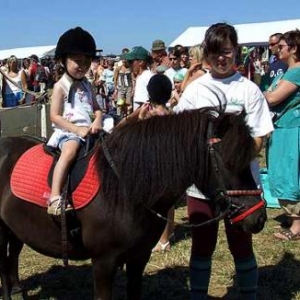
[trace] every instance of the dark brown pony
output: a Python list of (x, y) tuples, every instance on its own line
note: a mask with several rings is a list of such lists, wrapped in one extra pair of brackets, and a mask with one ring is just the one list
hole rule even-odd
[[(164, 216), (190, 185), (194, 183), (207, 195), (213, 198), (220, 198), (218, 190), (255, 190), (256, 186), (249, 170), (249, 164), (254, 156), (254, 144), (242, 115), (223, 115), (216, 117), (205, 111), (192, 111), (175, 115), (156, 117), (140, 122), (126, 125), (115, 130), (105, 141), (108, 153), (104, 156), (103, 147), (99, 147), (100, 154), (97, 165), (102, 187), (94, 199), (88, 206), (76, 211), (76, 217), (81, 227), (81, 242), (70, 239), (68, 245), (68, 255), (71, 260), (91, 258), (94, 282), (94, 299), (108, 300), (112, 298), (113, 279), (118, 265), (126, 264), (128, 299), (140, 299), (141, 293), (142, 274), (151, 254), (151, 250), (159, 238), (165, 225), (165, 221), (157, 216), (154, 211)], [(10, 175), (17, 160), (25, 151), (41, 142), (31, 137), (8, 137), (0, 140), (0, 265), (3, 299), (8, 300), (14, 294), (23, 297), (18, 275), (18, 259), (23, 243), (45, 255), (57, 258), (61, 257), (61, 232), (59, 223), (48, 216), (45, 209), (16, 198), (11, 192), (10, 183)], [(263, 228), (266, 217), (265, 208), (261, 207), (235, 224), (238, 229), (257, 233)], [(245, 210), (259, 202), (261, 198), (257, 195), (246, 194), (229, 199), (239, 205), (243, 203)], [(215, 154), (210, 154), (213, 149)]]

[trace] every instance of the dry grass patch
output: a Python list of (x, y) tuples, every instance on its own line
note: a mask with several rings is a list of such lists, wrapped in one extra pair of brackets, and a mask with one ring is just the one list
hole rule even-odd
[[(300, 241), (286, 242), (278, 241), (273, 238), (273, 233), (279, 230), (281, 210), (275, 209), (268, 209), (269, 220), (262, 232), (254, 236), (254, 247), (259, 267), (260, 278), (258, 299), (287, 300), (300, 300)], [(22, 253), (20, 261), (20, 276), (23, 284), (28, 290), (29, 299), (50, 299), (77, 300), (92, 299), (92, 278), (89, 260), (82, 262), (70, 262), (70, 267), (64, 268), (61, 261), (45, 257), (25, 247)], [(171, 299), (180, 300), (189, 299), (189, 274), (188, 267), (191, 242), (189, 229), (177, 226), (175, 230), (175, 236), (171, 251), (164, 253), (153, 253), (147, 266), (144, 277), (143, 288), (143, 300), (149, 300)], [(237, 299), (236, 281), (232, 259), (229, 253), (226, 240), (224, 235), (223, 224), (221, 227), (218, 243), (214, 258), (212, 275), (209, 293), (213, 299)], [(123, 271), (119, 271), (115, 283), (115, 300), (125, 299), (125, 276)], [(176, 221), (180, 223), (186, 223), (186, 207), (181, 207), (176, 210)]]

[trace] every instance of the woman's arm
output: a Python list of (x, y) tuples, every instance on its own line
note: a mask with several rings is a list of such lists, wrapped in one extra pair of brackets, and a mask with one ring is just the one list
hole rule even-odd
[(22, 70), (21, 73), (21, 81), (22, 89), (25, 90), (28, 88), (27, 84), (26, 75), (24, 70)]
[(285, 80), (280, 80), (275, 90), (270, 92), (264, 92), (264, 95), (266, 99), (270, 106), (274, 106), (279, 104), (288, 98), (288, 96), (289, 96), (296, 91), (299, 87), (293, 83)]
[(197, 63), (193, 65), (192, 65), (188, 70), (186, 74), (182, 83), (181, 84), (181, 92), (183, 92), (188, 84), (189, 84), (194, 80), (199, 77), (205, 74), (205, 73), (206, 72), (201, 69), (202, 65), (202, 63)]

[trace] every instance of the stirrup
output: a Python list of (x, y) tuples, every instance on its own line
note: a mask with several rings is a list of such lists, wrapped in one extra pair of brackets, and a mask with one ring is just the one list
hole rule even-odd
[[(53, 199), (49, 200), (48, 205), (47, 212), (49, 215), (53, 215), (57, 216), (61, 215), (62, 207), (62, 196), (56, 196), (58, 197), (53, 197)], [(66, 212), (71, 210), (73, 209), (72, 206), (68, 203), (65, 209)]]

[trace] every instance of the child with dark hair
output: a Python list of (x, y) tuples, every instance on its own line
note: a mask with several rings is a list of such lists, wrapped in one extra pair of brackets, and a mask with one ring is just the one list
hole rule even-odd
[[(98, 134), (102, 128), (102, 113), (97, 102), (91, 86), (85, 75), (89, 68), (96, 52), (96, 44), (94, 39), (90, 33), (78, 27), (67, 30), (58, 40), (55, 55), (56, 59), (64, 66), (64, 73), (54, 86), (50, 111), (50, 117), (53, 124), (54, 131), (46, 145), (62, 150), (60, 156), (55, 166), (53, 173), (50, 197), (48, 207), (48, 214), (55, 215), (60, 215), (62, 210), (63, 201), (63, 188), (70, 166), (76, 158), (81, 145), (85, 143), (86, 139), (89, 134)], [(71, 209), (68, 205), (65, 209)]]
[(166, 106), (167, 102), (170, 100), (172, 91), (172, 84), (170, 80), (166, 75), (160, 74), (156, 74), (150, 79), (148, 84), (147, 89), (149, 96), (149, 102), (143, 104), (140, 110), (139, 115), (139, 119), (145, 119), (155, 115), (165, 115), (171, 113)]
[[(139, 112), (138, 119), (143, 120), (149, 118), (153, 116), (162, 116), (172, 113), (166, 106), (171, 97), (172, 91), (172, 84), (169, 78), (162, 74), (155, 74), (149, 81), (147, 86), (147, 90), (149, 95), (149, 102), (145, 103), (139, 108)], [(169, 239), (173, 232), (174, 208), (171, 208), (168, 213), (167, 218), (168, 220), (164, 230), (157, 244), (153, 249), (152, 252), (165, 251), (170, 250), (170, 244)]]

